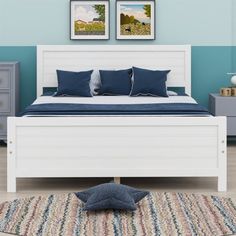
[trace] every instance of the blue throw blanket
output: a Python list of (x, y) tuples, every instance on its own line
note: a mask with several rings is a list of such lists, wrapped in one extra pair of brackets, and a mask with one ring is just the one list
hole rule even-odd
[(164, 103), (160, 104), (110, 104), (88, 104), (54, 103), (48, 104), (41, 104), (31, 105), (27, 107), (21, 116), (51, 116), (75, 115), (194, 115), (192, 116), (198, 115), (203, 116), (210, 115), (208, 111), (203, 107), (198, 104), (182, 103), (172, 103), (168, 104)]

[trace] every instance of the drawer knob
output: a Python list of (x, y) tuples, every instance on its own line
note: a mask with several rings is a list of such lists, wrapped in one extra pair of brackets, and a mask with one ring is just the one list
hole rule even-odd
[(9, 151), (9, 154), (12, 154), (12, 151)]
[(225, 152), (223, 149), (222, 153), (224, 154)]
[(223, 141), (222, 139), (222, 143), (225, 143), (224, 139)]
[(9, 141), (10, 144), (12, 144), (12, 141)]

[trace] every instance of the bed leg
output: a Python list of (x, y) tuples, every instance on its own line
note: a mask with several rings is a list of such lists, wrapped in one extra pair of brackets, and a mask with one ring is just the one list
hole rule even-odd
[(220, 164), (221, 164), (220, 168), (220, 172), (218, 176), (218, 191), (222, 191), (223, 192), (227, 191), (227, 158), (226, 153), (224, 153), (226, 154), (221, 156), (221, 160)]
[(8, 175), (7, 186), (7, 192), (15, 193), (16, 191), (16, 178), (11, 177), (11, 179)]
[(7, 192), (16, 192), (16, 181), (15, 164), (15, 159), (16, 158), (12, 157), (12, 152), (10, 151), (11, 152), (7, 151), (9, 152), (7, 158), (8, 159), (7, 162)]
[(8, 119), (8, 127), (7, 154), (7, 192), (16, 192), (16, 158), (15, 154), (16, 152), (14, 139), (15, 135), (15, 125), (14, 118), (10, 117)]
[(219, 117), (218, 142), (218, 164), (219, 168), (218, 179), (218, 191), (227, 191), (227, 133), (226, 135), (227, 128), (226, 126), (227, 122), (226, 117)]
[(16, 178), (15, 165), (14, 158), (11, 157), (11, 154), (7, 156), (7, 192), (10, 193), (15, 193), (16, 191)]
[(114, 177), (114, 183), (119, 184), (120, 184), (121, 180), (121, 178), (119, 177)]
[(7, 172), (7, 192), (10, 193), (15, 193), (16, 191), (16, 178), (15, 171), (10, 168), (9, 167), (8, 165)]
[(219, 192), (223, 192), (227, 191), (227, 180), (226, 173), (225, 175), (219, 176), (218, 179), (218, 190)]

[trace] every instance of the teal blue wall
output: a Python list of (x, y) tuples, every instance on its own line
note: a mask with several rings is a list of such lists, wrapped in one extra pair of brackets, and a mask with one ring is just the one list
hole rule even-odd
[[(220, 87), (224, 86), (229, 85), (229, 77), (225, 74), (231, 70), (231, 47), (223, 46), (219, 47), (215, 46), (214, 47), (204, 46), (194, 46), (192, 49), (192, 94), (195, 99), (200, 103), (207, 106), (208, 102), (208, 92), (217, 92)], [(32, 46), (30, 47), (0, 47), (0, 60), (17, 60), (21, 62), (21, 107), (22, 109), (29, 104), (35, 99), (36, 93), (36, 47)]]
[(0, 47), (0, 61), (19, 61), (20, 63), (20, 99), (21, 109), (23, 109), (28, 105), (35, 99), (36, 93), (36, 47), (21, 47), (7, 46), (5, 47)]
[(230, 86), (230, 77), (226, 74), (230, 71), (232, 71), (232, 46), (211, 46), (213, 47), (205, 46), (194, 46), (192, 49), (192, 96), (201, 104), (208, 107), (208, 93), (215, 93), (219, 92), (220, 87)]
[(232, 18), (232, 34), (233, 40), (232, 45), (236, 46), (236, 1), (234, 0), (232, 0), (232, 14), (231, 12)]
[(115, 0), (110, 0), (110, 5), (111, 39), (108, 41), (71, 41), (69, 38), (69, 0), (14, 0), (6, 1), (0, 0), (0, 61), (11, 60), (18, 60), (21, 64), (21, 109), (30, 104), (35, 99), (36, 89), (36, 45), (41, 44), (192, 44), (192, 95), (198, 102), (206, 106), (208, 105), (208, 94), (211, 92), (217, 92), (220, 87), (230, 85), (230, 77), (226, 75), (227, 72), (236, 71), (236, 0), (157, 0), (156, 9), (156, 40), (152, 41), (119, 41), (115, 40)]
[(232, 48), (232, 59), (233, 57), (232, 62), (232, 72), (235, 72), (236, 74), (236, 46), (235, 46), (233, 47)]
[(232, 41), (232, 45), (235, 47), (232, 47), (232, 71), (235, 72), (236, 72), (236, 0), (233, 0), (232, 13), (232, 38), (233, 36)]
[[(111, 41), (99, 41), (102, 44), (126, 44), (130, 43), (167, 44), (188, 44), (200, 46), (223, 46), (231, 44), (232, 37), (231, 33), (232, 17), (232, 5), (234, 0), (157, 0), (156, 9), (156, 25), (157, 39), (154, 41), (123, 42), (115, 40), (115, 0), (110, 0)], [(83, 41), (78, 42), (69, 40), (69, 0), (0, 0), (0, 45), (13, 45), (34, 46), (38, 44), (96, 44), (98, 41)]]

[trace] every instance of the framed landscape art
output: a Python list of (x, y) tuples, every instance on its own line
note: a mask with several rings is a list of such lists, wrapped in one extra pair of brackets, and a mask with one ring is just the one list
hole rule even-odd
[(116, 39), (144, 39), (151, 40), (155, 39), (155, 1), (135, 1), (131, 0), (129, 1), (117, 0), (116, 5)]
[(101, 0), (97, 1), (91, 0), (70, 0), (70, 23), (71, 35), (71, 39), (109, 39), (109, 0)]

